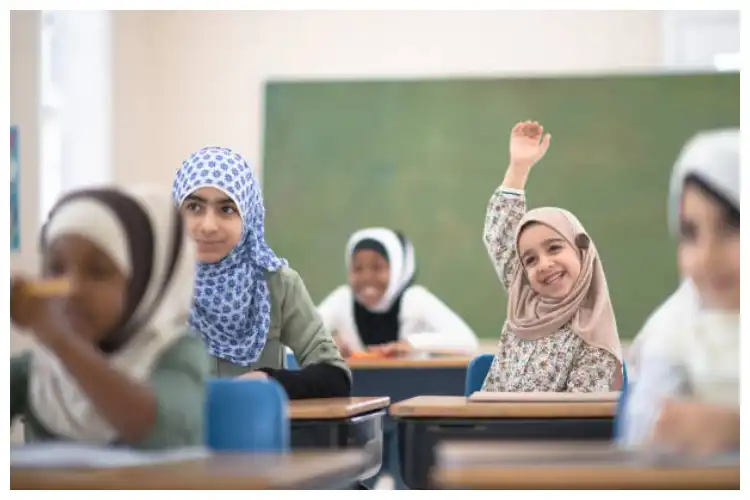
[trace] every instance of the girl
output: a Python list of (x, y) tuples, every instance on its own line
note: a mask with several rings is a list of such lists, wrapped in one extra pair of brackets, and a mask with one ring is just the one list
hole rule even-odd
[[(351, 375), (330, 334), (326, 329), (299, 275), (272, 251), (264, 239), (264, 207), (261, 193), (252, 169), (243, 157), (228, 148), (207, 147), (191, 155), (177, 172), (173, 185), (173, 198), (185, 217), (189, 233), (197, 243), (198, 257), (195, 293), (189, 324), (201, 334), (212, 358), (212, 371), (216, 376), (274, 378), (284, 387), (290, 398), (345, 397), (350, 395)], [(290, 346), (302, 370), (282, 370), (286, 358), (284, 346)]]
[(501, 336), (499, 352), (494, 359), (483, 386), (483, 391), (532, 392), (538, 391), (603, 392), (620, 389), (622, 375), (619, 337), (602, 265), (594, 244), (577, 218), (569, 212), (558, 208), (544, 207), (527, 212), (523, 190), (531, 167), (543, 157), (549, 146), (551, 138), (538, 123), (529, 121), (516, 124), (512, 131), (510, 142), (510, 163), (502, 185), (493, 193), (487, 212), (484, 231), (484, 241), (502, 283), (510, 292), (506, 323)]
[(626, 408), (625, 442), (633, 444), (651, 442), (679, 451), (717, 452), (739, 450), (740, 262), (740, 202), (739, 183), (740, 142), (739, 129), (701, 133), (687, 144), (673, 170), (670, 194), (670, 221), (673, 231), (679, 231), (678, 260), (684, 283), (650, 318), (638, 337), (638, 376)]
[(43, 277), (63, 280), (71, 289), (46, 298), (32, 292), (32, 283), (16, 277), (11, 284), (11, 320), (33, 337), (33, 348), (11, 359), (11, 421), (20, 415), (25, 421), (26, 442), (61, 439), (156, 449), (202, 445), (204, 385), (208, 374), (208, 361), (199, 338), (185, 326), (191, 302), (195, 249), (183, 236), (182, 222), (169, 197), (145, 192), (130, 193), (110, 188), (73, 192), (59, 201), (52, 211), (42, 233)]
[(360, 230), (351, 236), (346, 246), (346, 265), (349, 272), (349, 285), (342, 285), (331, 293), (319, 306), (319, 311), (327, 327), (336, 333), (336, 340), (344, 356), (367, 349), (387, 355), (407, 354), (413, 350), (459, 352), (469, 354), (476, 352), (478, 343), (475, 335), (464, 321), (424, 287), (413, 284), (416, 270), (413, 245), (400, 233), (384, 228), (370, 228)]

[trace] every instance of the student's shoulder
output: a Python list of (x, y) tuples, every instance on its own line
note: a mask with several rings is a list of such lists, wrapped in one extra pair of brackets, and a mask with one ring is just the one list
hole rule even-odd
[(699, 301), (693, 285), (690, 281), (684, 281), (662, 304), (648, 316), (641, 330), (636, 336), (631, 346), (631, 351), (635, 355), (641, 352), (648, 353), (667, 350), (674, 351), (675, 346), (679, 345), (686, 335), (685, 330), (688, 330), (693, 318), (693, 313), (699, 306)]
[(353, 299), (352, 291), (349, 285), (343, 284), (334, 289), (326, 298), (325, 301), (341, 302), (350, 303)]
[(284, 291), (292, 287), (298, 286), (298, 284), (302, 284), (302, 279), (299, 273), (291, 267), (283, 266), (278, 269), (273, 271), (266, 271), (266, 281), (271, 292), (271, 293)]
[(209, 367), (209, 355), (199, 333), (189, 328), (188, 328), (167, 347), (161, 355), (157, 364), (157, 369), (171, 369), (188, 365), (194, 366), (201, 371), (208, 371)]
[(436, 296), (432, 292), (422, 285), (412, 285), (403, 292), (402, 302), (408, 304), (421, 304), (438, 300)]

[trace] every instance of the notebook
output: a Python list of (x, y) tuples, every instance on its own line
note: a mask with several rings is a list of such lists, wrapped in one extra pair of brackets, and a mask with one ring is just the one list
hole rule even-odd
[(614, 392), (600, 392), (582, 393), (560, 392), (474, 392), (469, 398), (469, 402), (494, 402), (507, 403), (511, 402), (536, 403), (558, 403), (601, 402), (617, 402), (622, 392), (616, 391)]

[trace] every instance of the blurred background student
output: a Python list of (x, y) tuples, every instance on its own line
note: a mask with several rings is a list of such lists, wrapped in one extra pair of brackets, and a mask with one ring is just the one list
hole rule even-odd
[(355, 232), (347, 242), (345, 263), (348, 273), (348, 284), (339, 286), (318, 307), (325, 324), (334, 333), (336, 342), (345, 356), (366, 350), (387, 356), (406, 355), (414, 351), (430, 352), (475, 353), (478, 347), (476, 336), (467, 324), (444, 303), (423, 286), (414, 284), (416, 273), (416, 260), (413, 245), (402, 233), (386, 228), (368, 228)]
[(679, 234), (678, 261), (683, 281), (679, 289), (651, 317), (639, 335), (638, 376), (628, 400), (625, 441), (629, 443), (650, 443), (682, 452), (716, 452), (739, 451), (740, 425), (739, 401), (740, 361), (740, 130), (731, 129), (700, 133), (686, 145), (674, 168), (669, 199), (672, 228)]
[(66, 283), (69, 288), (53, 294), (32, 292), (32, 283), (23, 278), (14, 279), (11, 286), (11, 320), (34, 340), (29, 350), (11, 358), (11, 419), (23, 417), (27, 442), (61, 440), (152, 449), (202, 445), (205, 384), (209, 374), (209, 363), (199, 336), (186, 325), (191, 303), (194, 274), (195, 246), (182, 229), (183, 222), (168, 193), (106, 189), (92, 189), (69, 193), (55, 206), (45, 226), (43, 236), (43, 278), (48, 282)]

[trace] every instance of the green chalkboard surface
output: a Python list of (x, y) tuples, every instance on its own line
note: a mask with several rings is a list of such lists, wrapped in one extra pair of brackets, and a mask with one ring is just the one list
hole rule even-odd
[(740, 80), (738, 74), (683, 74), (495, 79), (336, 82), (273, 82), (267, 83), (263, 175), (269, 242), (303, 277), (316, 303), (345, 280), (344, 247), (350, 232), (375, 224), (403, 230), (414, 242), (418, 260), (418, 281), (429, 288), (467, 320), (480, 337), (497, 337), (505, 317), (506, 298), (482, 243), (483, 216), (491, 193), (502, 180), (507, 163), (508, 132), (517, 120), (538, 119), (553, 136), (547, 157), (534, 168), (527, 190), (530, 206), (557, 205), (578, 214), (601, 252), (623, 339), (634, 336), (647, 314), (677, 285), (674, 242), (667, 233), (666, 203), (669, 172), (683, 143), (699, 129), (740, 125)]

